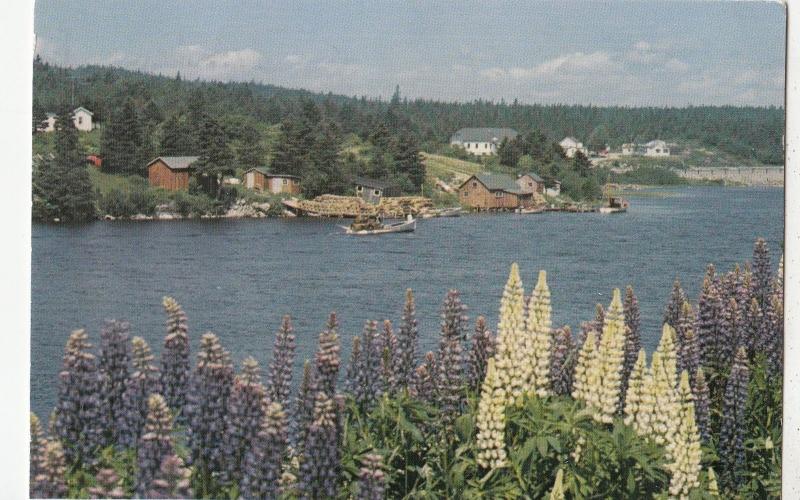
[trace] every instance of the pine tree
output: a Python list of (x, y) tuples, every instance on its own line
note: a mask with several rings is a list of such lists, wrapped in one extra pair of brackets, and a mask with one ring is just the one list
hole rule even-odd
[(141, 123), (132, 97), (128, 97), (116, 111), (112, 113), (110, 121), (104, 128), (101, 143), (101, 152), (103, 156), (103, 169), (114, 173), (145, 174), (146, 160), (143, 153), (144, 140)]
[(197, 153), (197, 147), (192, 129), (188, 124), (185, 117), (181, 115), (173, 114), (162, 125), (162, 134), (158, 151), (160, 156), (189, 156)]
[(264, 164), (264, 150), (260, 142), (260, 136), (258, 131), (253, 125), (247, 124), (242, 129), (240, 135), (240, 141), (236, 151), (236, 162), (238, 167), (245, 170), (252, 168), (258, 167)]
[(228, 145), (228, 138), (224, 130), (217, 121), (208, 115), (203, 115), (199, 131), (199, 158), (197, 162), (197, 173), (205, 179), (202, 183), (208, 193), (216, 195), (223, 175), (230, 175), (234, 173), (233, 154)]
[(425, 179), (426, 170), (419, 153), (419, 148), (413, 136), (409, 133), (404, 133), (399, 137), (394, 146), (393, 156), (395, 173), (407, 179), (414, 192), (418, 192)]

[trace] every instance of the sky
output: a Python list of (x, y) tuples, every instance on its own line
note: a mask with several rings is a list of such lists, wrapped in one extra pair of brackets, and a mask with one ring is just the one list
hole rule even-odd
[(465, 102), (479, 99), (510, 102), (646, 106), (723, 105), (784, 105), (785, 8), (774, 2), (689, 1), (607, 2), (408, 1), (404, 2), (199, 1), (38, 0), (35, 7), (36, 52), (50, 63), (73, 66), (88, 64), (112, 65), (193, 79), (252, 81), (338, 94), (388, 98), (399, 84), (403, 97)]

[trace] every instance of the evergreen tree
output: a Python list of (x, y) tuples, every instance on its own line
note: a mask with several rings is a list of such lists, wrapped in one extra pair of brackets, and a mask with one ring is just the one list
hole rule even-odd
[(395, 145), (393, 153), (395, 172), (400, 175), (406, 178), (415, 192), (419, 190), (425, 179), (426, 170), (420, 156), (418, 146), (413, 136), (408, 133), (403, 133)]
[(199, 135), (199, 158), (197, 164), (197, 172), (204, 179), (203, 186), (209, 194), (215, 194), (219, 187), (223, 175), (230, 175), (234, 174), (233, 161), (233, 154), (228, 145), (228, 138), (225, 132), (218, 122), (208, 115), (203, 115)]
[(196, 153), (196, 148), (193, 133), (183, 116), (175, 114), (169, 117), (162, 125), (162, 133), (159, 150), (159, 155), (164, 156), (188, 156)]
[(576, 152), (572, 160), (572, 166), (575, 171), (579, 176), (584, 177), (588, 177), (590, 172), (591, 167), (591, 163), (587, 157), (580, 151), (576, 151)]
[(240, 142), (236, 150), (236, 158), (238, 167), (245, 169), (255, 168), (264, 164), (264, 150), (260, 142), (260, 136), (258, 131), (254, 126), (247, 124), (242, 128), (240, 136)]
[(143, 149), (143, 132), (132, 97), (128, 97), (117, 111), (112, 114), (110, 122), (104, 129), (101, 141), (101, 151), (104, 159), (103, 168), (115, 173), (133, 173), (144, 174), (146, 161)]

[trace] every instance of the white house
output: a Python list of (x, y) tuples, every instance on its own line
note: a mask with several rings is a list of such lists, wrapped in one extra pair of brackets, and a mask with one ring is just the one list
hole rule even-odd
[(621, 154), (627, 156), (631, 156), (635, 154), (636, 150), (636, 145), (633, 143), (626, 143), (621, 145)]
[(451, 145), (463, 148), (468, 152), (478, 156), (491, 155), (496, 154), (498, 145), (505, 139), (511, 140), (517, 137), (518, 133), (514, 130), (510, 128), (462, 128), (453, 134), (450, 140)]
[[(93, 128), (93, 113), (84, 107), (79, 107), (72, 111), (73, 117), (73, 122), (76, 129), (80, 131), (91, 131)], [(57, 117), (56, 113), (47, 113), (47, 117), (42, 124), (42, 128), (40, 130), (44, 132), (50, 132), (54, 131)]]
[(670, 156), (670, 151), (665, 142), (661, 140), (652, 140), (644, 145), (644, 156), (653, 157), (659, 157)]
[(578, 151), (587, 156), (588, 156), (588, 149), (584, 147), (583, 143), (572, 137), (569, 136), (562, 139), (559, 144), (564, 151), (566, 156), (569, 158), (573, 158)]

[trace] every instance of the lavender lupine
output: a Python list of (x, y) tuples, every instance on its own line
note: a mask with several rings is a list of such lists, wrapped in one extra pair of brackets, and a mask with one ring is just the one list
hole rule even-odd
[(755, 243), (753, 253), (753, 274), (751, 283), (753, 295), (757, 300), (761, 309), (765, 308), (771, 294), (771, 265), (768, 247), (766, 241), (762, 238), (758, 238)]
[(33, 491), (32, 498), (62, 498), (66, 497), (68, 492), (65, 480), (66, 476), (66, 463), (64, 451), (60, 442), (55, 440), (46, 442), (44, 449), (42, 464), (42, 470), (36, 477), (32, 489)]
[(411, 288), (407, 289), (403, 311), (401, 325), (397, 335), (397, 351), (393, 357), (393, 370), (395, 386), (396, 390), (409, 387), (414, 379), (418, 347), (418, 335), (415, 302)]
[(244, 498), (275, 499), (281, 492), (279, 483), (281, 476), (281, 469), (287, 446), (287, 426), (286, 415), (280, 404), (272, 402), (265, 405), (264, 416), (258, 428), (258, 433), (251, 443), (243, 464), (243, 475), (240, 490)]
[(727, 486), (736, 489), (741, 483), (745, 459), (744, 438), (746, 427), (746, 407), (750, 372), (747, 362), (747, 354), (744, 347), (740, 347), (737, 351), (726, 385), (722, 408), (722, 419), (718, 451), (720, 458), (720, 477)]
[(358, 488), (356, 498), (359, 500), (383, 500), (385, 497), (385, 475), (382, 469), (382, 457), (377, 454), (366, 454), (362, 460), (362, 465), (359, 471), (358, 478)]
[(195, 497), (191, 488), (191, 470), (184, 466), (183, 460), (178, 456), (173, 454), (167, 456), (163, 459), (156, 479), (152, 481), (152, 487), (148, 494), (148, 498), (159, 499), (190, 499)]
[(114, 469), (106, 468), (98, 471), (96, 475), (96, 485), (87, 489), (92, 498), (99, 499), (120, 499), (129, 498), (123, 489), (121, 479), (117, 474)]
[(621, 402), (624, 402), (630, 374), (637, 360), (639, 351), (641, 347), (640, 320), (640, 310), (638, 300), (631, 285), (626, 286), (623, 308), (625, 325), (625, 354), (623, 366), (621, 394)]
[(694, 378), (692, 385), (692, 391), (694, 398), (696, 421), (701, 438), (703, 442), (708, 442), (711, 436), (710, 423), (710, 393), (703, 369), (702, 367), (699, 367)]
[(305, 499), (334, 498), (338, 490), (337, 485), (341, 466), (340, 459), (338, 427), (336, 405), (335, 401), (328, 397), (323, 391), (319, 391), (316, 395), (313, 420), (308, 429), (305, 446), (303, 450), (300, 466), (300, 475), (298, 485), (300, 497)]
[(692, 308), (689, 302), (684, 302), (676, 333), (679, 341), (677, 346), (678, 362), (678, 371), (687, 370), (692, 380), (700, 364), (700, 351), (695, 331), (696, 319)]
[(33, 497), (33, 488), (36, 477), (43, 472), (44, 453), (47, 442), (42, 429), (40, 421), (34, 413), (30, 413), (30, 442), (29, 459), (30, 463), (29, 476), (29, 494)]
[(355, 375), (355, 385), (354, 396), (357, 403), (365, 408), (371, 407), (381, 393), (381, 358), (379, 350), (380, 343), (378, 338), (377, 325), (376, 321), (367, 321), (363, 330), (360, 343), (360, 363)]
[(361, 366), (361, 358), (360, 337), (354, 336), (352, 340), (352, 346), (345, 377), (345, 391), (351, 394), (355, 394), (358, 389), (357, 374)]
[(551, 358), (551, 367), (550, 378), (554, 394), (559, 395), (569, 395), (572, 391), (572, 379), (578, 355), (578, 349), (572, 337), (570, 326), (565, 326), (555, 330), (553, 334), (553, 344)]
[(436, 399), (436, 381), (435, 377), (437, 372), (435, 354), (430, 351), (426, 353), (423, 363), (415, 370), (415, 377), (413, 381), (413, 394), (419, 399), (432, 404)]
[(756, 297), (752, 297), (742, 325), (743, 335), (743, 345), (748, 349), (748, 354), (752, 356), (755, 352), (758, 345), (763, 342), (761, 337), (766, 331), (765, 327), (767, 326), (761, 307)]
[(698, 312), (696, 320), (695, 332), (703, 365), (718, 367), (723, 346), (722, 332), (719, 330), (723, 308), (718, 289), (714, 282), (714, 266), (710, 264), (703, 282), (702, 291), (698, 303)]
[(440, 405), (445, 422), (450, 423), (460, 409), (464, 398), (465, 380), (464, 368), (466, 358), (462, 344), (467, 318), (465, 314), (466, 307), (461, 303), (458, 291), (450, 290), (447, 295), (443, 307), (439, 346), (436, 358), (437, 362), (436, 380), (437, 392), (437, 399)]
[(782, 373), (783, 369), (783, 347), (784, 325), (784, 313), (782, 295), (773, 294), (765, 319), (764, 324), (766, 331), (763, 335), (765, 340), (765, 344), (764, 349), (766, 353), (768, 362), (768, 369), (770, 377), (774, 377)]
[(337, 331), (338, 324), (335, 312), (331, 312), (325, 330), (320, 333), (318, 347), (315, 357), (315, 374), (319, 389), (325, 391), (329, 397), (333, 397), (336, 391), (336, 383), (338, 376), (341, 362), (340, 355), (340, 343)]
[(102, 397), (109, 420), (108, 432), (106, 444), (119, 442), (121, 428), (118, 424), (123, 417), (125, 411), (123, 398), (125, 390), (125, 385), (129, 375), (130, 353), (130, 343), (129, 339), (130, 325), (126, 322), (114, 320), (106, 321), (101, 333), (100, 347), (98, 360), (100, 370), (107, 376), (107, 381), (104, 385), (104, 393)]
[(272, 360), (269, 367), (269, 375), (267, 389), (267, 396), (270, 401), (280, 403), (285, 409), (288, 404), (291, 391), (291, 381), (294, 362), (296, 345), (290, 316), (287, 315), (283, 317), (281, 326), (276, 334), (272, 354)]
[(484, 316), (479, 316), (476, 320), (475, 329), (472, 337), (469, 355), (468, 384), (471, 391), (475, 392), (479, 391), (482, 382), (485, 377), (488, 359), (494, 356), (495, 350), (495, 339), (493, 334), (487, 327)]
[(382, 392), (389, 392), (391, 388), (395, 386), (393, 370), (393, 359), (398, 347), (398, 340), (393, 330), (391, 321), (385, 319), (383, 323), (383, 328), (378, 339), (378, 351), (380, 355), (381, 370)]
[(234, 372), (230, 356), (223, 348), (217, 336), (209, 332), (201, 337), (200, 351), (197, 356), (197, 364), (192, 374), (186, 406), (187, 420), (187, 443), (191, 452), (190, 463), (200, 471), (201, 475), (206, 476), (215, 471), (223, 471), (225, 423), (228, 401), (234, 377)]
[(665, 309), (663, 323), (667, 323), (675, 329), (677, 329), (683, 306), (683, 305), (687, 300), (681, 286), (680, 280), (676, 278), (673, 284), (673, 288), (667, 305)]
[(145, 497), (152, 488), (154, 480), (157, 476), (164, 458), (175, 453), (173, 440), (171, 436), (172, 430), (172, 415), (163, 397), (157, 393), (148, 398), (148, 413), (146, 423), (137, 449), (137, 464), (138, 464), (135, 489), (138, 496)]
[(303, 377), (295, 401), (294, 417), (292, 421), (292, 437), (294, 441), (294, 445), (297, 450), (302, 450), (304, 446), (307, 431), (313, 419), (316, 396), (318, 390), (313, 370), (313, 366), (310, 361), (306, 360), (304, 366)]
[(719, 319), (718, 328), (722, 342), (720, 351), (721, 363), (722, 368), (730, 366), (736, 353), (736, 349), (740, 346), (746, 345), (743, 328), (742, 316), (737, 302), (734, 298), (730, 298), (725, 306)]
[(170, 408), (177, 414), (177, 420), (181, 422), (185, 421), (185, 414), (184, 409), (190, 376), (190, 349), (188, 335), (187, 317), (180, 305), (172, 297), (163, 297), (163, 307), (167, 315), (167, 330), (161, 355), (161, 380), (165, 399)]
[(55, 435), (61, 442), (68, 462), (92, 460), (95, 451), (104, 443), (104, 427), (108, 423), (100, 396), (104, 391), (105, 378), (98, 369), (95, 356), (90, 352), (91, 347), (86, 332), (81, 329), (72, 332), (66, 346), (62, 369), (59, 375), (59, 386), (54, 427)]
[(159, 369), (152, 364), (153, 358), (150, 349), (145, 340), (140, 337), (133, 337), (132, 342), (132, 359), (133, 371), (125, 384), (125, 391), (123, 395), (123, 401), (124, 413), (118, 423), (120, 431), (119, 443), (124, 447), (133, 447), (137, 444), (146, 420), (148, 409), (148, 399), (151, 394), (161, 394), (162, 389)]
[(249, 447), (259, 430), (264, 414), (267, 399), (266, 390), (260, 379), (260, 369), (257, 361), (252, 357), (247, 357), (243, 362), (242, 373), (236, 376), (228, 401), (228, 407), (226, 417), (225, 447), (226, 479), (237, 483), (241, 480), (242, 468), (242, 462)]

